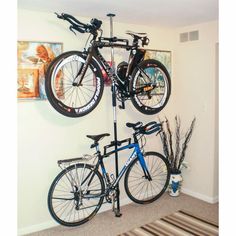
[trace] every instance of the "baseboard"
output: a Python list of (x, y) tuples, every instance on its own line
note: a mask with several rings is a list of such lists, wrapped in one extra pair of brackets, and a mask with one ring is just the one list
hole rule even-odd
[(194, 192), (188, 189), (182, 188), (181, 187), (181, 192), (182, 192), (186, 194), (196, 198), (207, 202), (212, 204), (217, 203), (219, 199), (218, 200), (218, 196), (212, 197), (207, 196), (196, 192)]
[[(54, 227), (58, 226), (58, 222), (57, 224), (54, 220), (51, 220), (49, 221), (34, 225), (22, 228), (18, 230), (18, 234), (19, 236), (36, 232), (48, 229)], [(103, 204), (98, 213), (98, 214), (103, 212), (111, 210), (112, 205), (110, 204)], [(131, 200), (127, 197), (125, 198), (120, 200), (120, 206), (123, 206), (131, 203)]]
[(59, 225), (53, 220), (49, 220), (51, 221), (44, 222), (39, 224), (33, 225), (19, 229), (18, 231), (18, 235), (23, 235), (32, 233), (40, 231), (51, 228)]

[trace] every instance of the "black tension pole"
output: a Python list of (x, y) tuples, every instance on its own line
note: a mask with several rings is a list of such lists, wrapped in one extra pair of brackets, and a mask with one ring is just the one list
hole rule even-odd
[[(113, 76), (112, 80), (112, 84), (111, 88), (112, 92), (112, 97), (113, 115), (114, 134), (115, 153), (115, 166), (116, 178), (118, 177), (119, 173), (118, 161), (117, 142), (117, 120), (116, 105), (117, 107), (116, 98), (116, 92), (115, 79)], [(120, 217), (122, 215), (120, 212), (120, 195), (119, 184), (117, 184), (116, 189), (116, 207), (114, 210), (114, 212), (116, 217)], [(110, 18), (110, 38), (114, 37), (113, 36), (113, 23), (112, 18), (116, 15), (111, 13), (110, 13), (106, 15)], [(111, 47), (111, 60), (113, 72), (115, 71), (114, 53), (114, 49), (115, 48)]]

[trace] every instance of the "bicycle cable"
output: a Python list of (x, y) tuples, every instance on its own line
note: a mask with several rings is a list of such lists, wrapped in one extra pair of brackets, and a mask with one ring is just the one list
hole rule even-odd
[[(87, 46), (87, 45), (92, 35), (93, 34), (89, 34), (88, 38), (87, 39), (84, 47), (84, 51), (87, 51), (87, 48), (86, 50)], [(91, 44), (91, 41), (90, 42)]]
[(146, 144), (146, 138), (144, 134), (140, 134), (140, 137), (138, 137), (138, 142), (140, 142), (140, 149), (142, 152), (143, 154), (144, 152), (144, 147)]

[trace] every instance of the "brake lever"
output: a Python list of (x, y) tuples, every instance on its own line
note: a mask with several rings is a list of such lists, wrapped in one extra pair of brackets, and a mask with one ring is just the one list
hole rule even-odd
[(75, 31), (73, 29), (75, 28), (72, 26), (69, 27), (70, 31), (71, 31), (76, 35)]

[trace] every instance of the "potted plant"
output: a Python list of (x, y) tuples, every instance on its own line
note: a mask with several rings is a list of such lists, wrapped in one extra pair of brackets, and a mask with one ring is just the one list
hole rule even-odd
[(181, 171), (183, 167), (186, 167), (184, 163), (186, 151), (189, 142), (193, 131), (196, 119), (196, 118), (193, 119), (191, 123), (190, 127), (184, 135), (181, 134), (181, 129), (180, 131), (181, 123), (179, 116), (175, 116), (175, 131), (173, 132), (170, 127), (169, 120), (165, 117), (165, 121), (161, 121), (162, 123), (162, 129), (160, 133), (164, 153), (168, 160), (170, 165), (171, 173), (169, 187), (169, 194), (172, 196), (178, 196), (180, 192), (180, 190), (182, 179), (182, 175)]

